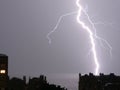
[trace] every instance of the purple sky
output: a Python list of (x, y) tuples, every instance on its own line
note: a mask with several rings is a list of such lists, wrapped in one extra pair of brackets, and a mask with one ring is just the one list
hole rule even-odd
[[(75, 3), (77, 1), (75, 0), (18, 0), (0, 0), (0, 53), (8, 54), (9, 58), (9, 76), (20, 76), (24, 75), (31, 76), (38, 76), (41, 74), (45, 74), (49, 76), (49, 73), (66, 74), (72, 75), (81, 72), (79, 73), (86, 74), (84, 73), (94, 72), (95, 66), (92, 56), (87, 53), (90, 51), (90, 42), (88, 37), (88, 33), (84, 30), (81, 27), (76, 21), (76, 15), (72, 15), (64, 18), (61, 22), (57, 30), (50, 36), (52, 40), (51, 46), (49, 44), (46, 35), (52, 30), (57, 22), (58, 18), (62, 15), (69, 12), (77, 11), (78, 9)], [(120, 75), (120, 70), (119, 72), (120, 67), (119, 62), (120, 64), (120, 29), (119, 31), (120, 25), (120, 11), (119, 13), (120, 5), (120, 0), (81, 0), (81, 3), (85, 9), (85, 7), (93, 22), (102, 22), (106, 25), (101, 24), (95, 25), (97, 30), (97, 34), (101, 37), (107, 40), (112, 47), (113, 48), (112, 53), (112, 57), (110, 57), (108, 49), (101, 47), (97, 44), (98, 55), (99, 59), (100, 67), (100, 72), (107, 73), (113, 72)], [(86, 22), (84, 15), (81, 19)]]

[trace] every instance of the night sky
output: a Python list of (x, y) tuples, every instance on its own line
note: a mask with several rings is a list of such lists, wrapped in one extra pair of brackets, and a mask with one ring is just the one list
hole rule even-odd
[[(78, 10), (78, 8), (75, 4), (76, 0), (0, 0), (0, 53), (7, 54), (9, 57), (9, 76), (21, 76), (25, 75), (30, 76), (39, 76), (40, 74), (44, 74), (48, 76), (53, 78), (53, 75), (63, 77), (67, 77), (68, 78), (73, 76), (74, 79), (74, 74), (78, 74), (79, 72), (83, 74), (95, 71), (95, 65), (92, 56), (89, 52), (90, 52), (90, 43), (88, 33), (77, 23), (76, 19), (77, 13), (63, 18), (60, 24), (55, 32), (50, 35), (52, 42), (50, 45), (46, 36), (53, 29), (61, 15)], [(100, 68), (99, 72), (105, 73), (107, 74), (111, 72), (120, 75), (120, 29), (120, 11), (119, 13), (120, 5), (120, 0), (81, 0), (81, 5), (84, 7), (94, 23), (100, 23), (95, 25), (97, 30), (97, 35), (108, 41), (112, 48), (112, 55), (111, 57), (108, 48), (105, 43), (103, 43), (104, 47), (100, 47), (99, 41), (96, 45), (98, 58), (100, 64)], [(87, 23), (88, 26), (90, 26), (87, 22), (86, 17), (82, 14), (82, 20)]]

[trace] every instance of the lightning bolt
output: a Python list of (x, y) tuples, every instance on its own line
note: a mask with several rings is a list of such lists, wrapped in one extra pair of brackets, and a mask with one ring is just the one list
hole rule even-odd
[(92, 51), (95, 64), (96, 64), (95, 75), (98, 75), (99, 65), (97, 55), (96, 49), (94, 36), (96, 36), (94, 34), (89, 27), (85, 25), (85, 23), (80, 20), (81, 15), (82, 11), (83, 11), (88, 18), (89, 22), (90, 20), (88, 14), (87, 14), (79, 3), (80, 0), (77, 0), (76, 3), (76, 4), (78, 7), (79, 8), (77, 16), (77, 21), (89, 34), (89, 36), (91, 44), (92, 48), (91, 46), (91, 51)]
[[(97, 35), (95, 25), (97, 23), (93, 23), (85, 9), (84, 10), (81, 4), (80, 5), (80, 0), (76, 0), (76, 4), (78, 8), (78, 11), (68, 13), (60, 16), (60, 19), (59, 17), (58, 21), (52, 31), (47, 34), (47, 36), (46, 36), (49, 41), (49, 44), (51, 44), (51, 40), (50, 35), (54, 32), (55, 32), (59, 25), (61, 21), (64, 17), (69, 16), (75, 14), (77, 14), (76, 21), (77, 19), (78, 25), (79, 23), (81, 27), (82, 26), (83, 29), (86, 30), (89, 35), (91, 47), (91, 51), (93, 56), (93, 60), (94, 60), (96, 66), (95, 71), (95, 75), (98, 75), (99, 74), (99, 70), (100, 66), (98, 60), (97, 52), (96, 47), (96, 39), (100, 41), (100, 45), (106, 49), (107, 46), (108, 48), (107, 49), (109, 50), (111, 57), (112, 55), (112, 48), (110, 44), (104, 39), (100, 37)], [(87, 18), (88, 22), (91, 24), (92, 28), (91, 30), (80, 18), (81, 18), (81, 14), (84, 13)]]
[(49, 42), (49, 44), (51, 44), (51, 40), (50, 35), (54, 32), (55, 32), (59, 25), (61, 21), (64, 17), (72, 15), (77, 13), (77, 11), (73, 12), (71, 12), (60, 16), (60, 19), (59, 17), (58, 21), (52, 31), (47, 34), (47, 36), (46, 36)]

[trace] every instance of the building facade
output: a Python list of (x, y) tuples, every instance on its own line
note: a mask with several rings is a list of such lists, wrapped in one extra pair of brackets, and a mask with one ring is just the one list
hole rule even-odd
[(0, 90), (7, 90), (7, 89), (8, 84), (7, 86), (8, 79), (8, 56), (3, 54), (0, 54)]
[(77, 90), (120, 90), (120, 76), (117, 76), (112, 73), (108, 75), (101, 74), (98, 76), (96, 76), (91, 73), (89, 75), (85, 74), (87, 75), (83, 75), (79, 74), (79, 84), (78, 88), (80, 88)]

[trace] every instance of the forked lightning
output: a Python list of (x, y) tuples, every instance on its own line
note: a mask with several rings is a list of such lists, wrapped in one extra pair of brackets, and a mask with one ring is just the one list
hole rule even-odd
[[(105, 47), (107, 47), (103, 45), (106, 44), (109, 49), (110, 55), (112, 55), (111, 51), (112, 49), (111, 45), (105, 40), (104, 39), (99, 37), (98, 35), (97, 37), (96, 29), (94, 24), (90, 18), (88, 14), (85, 10), (85, 8), (84, 10), (81, 4), (80, 5), (80, 0), (76, 0), (76, 4), (78, 8), (78, 11), (73, 12), (62, 15), (60, 17), (58, 20), (57, 24), (56, 25), (53, 29), (52, 31), (47, 34), (47, 39), (49, 40), (49, 44), (51, 44), (51, 40), (50, 36), (58, 27), (60, 23), (63, 18), (70, 15), (77, 14), (77, 17), (76, 18), (79, 25), (82, 26), (83, 29), (87, 31), (86, 32), (90, 35), (89, 36), (91, 47), (91, 51), (93, 56), (93, 60), (94, 60), (96, 66), (95, 71), (95, 73), (93, 74), (98, 75), (99, 73), (99, 69), (100, 65), (99, 65), (97, 53), (96, 46), (96, 40), (99, 40), (101, 45), (101, 46)], [(81, 18), (81, 14), (84, 13), (87, 18), (88, 22), (91, 24), (92, 28), (92, 30), (79, 18)], [(104, 44), (101, 43), (105, 42), (104, 43)]]

